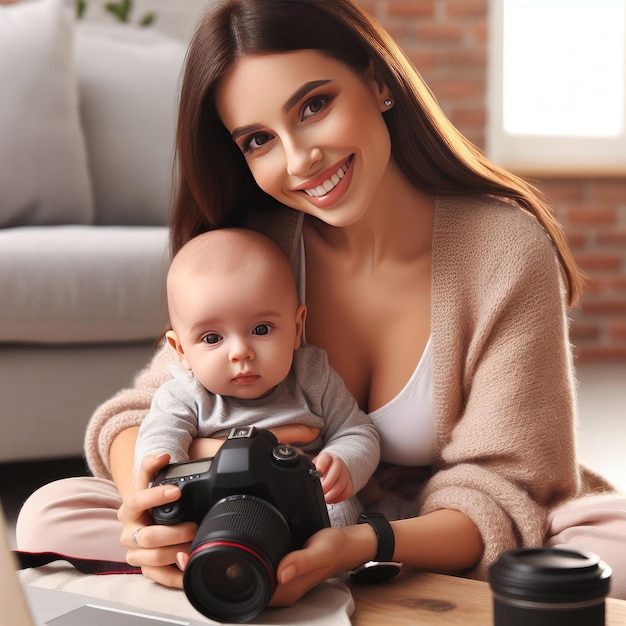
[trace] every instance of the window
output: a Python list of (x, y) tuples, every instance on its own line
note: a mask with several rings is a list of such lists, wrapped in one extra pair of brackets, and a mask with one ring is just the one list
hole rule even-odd
[(626, 0), (490, 0), (489, 74), (487, 152), (494, 162), (522, 173), (593, 173), (614, 174), (626, 172)]

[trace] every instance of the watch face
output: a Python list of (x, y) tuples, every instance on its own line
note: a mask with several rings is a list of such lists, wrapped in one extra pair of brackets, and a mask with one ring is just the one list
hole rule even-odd
[(370, 561), (351, 571), (351, 577), (354, 582), (360, 584), (372, 584), (384, 582), (393, 578), (399, 574), (401, 570), (401, 564), (394, 562), (384, 562)]

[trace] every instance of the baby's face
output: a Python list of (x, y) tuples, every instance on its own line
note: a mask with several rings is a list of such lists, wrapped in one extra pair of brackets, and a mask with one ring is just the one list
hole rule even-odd
[(272, 391), (287, 375), (291, 367), (294, 350), (299, 347), (304, 319), (304, 307), (298, 307), (292, 285), (286, 286), (267, 268), (250, 267), (234, 272), (207, 272), (182, 276), (175, 289), (170, 314), (182, 351), (181, 360), (184, 366), (192, 370), (199, 382), (212, 393), (249, 399), (260, 398)]

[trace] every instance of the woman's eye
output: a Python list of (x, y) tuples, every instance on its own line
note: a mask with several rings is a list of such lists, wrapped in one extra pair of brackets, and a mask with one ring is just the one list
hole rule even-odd
[(302, 120), (306, 119), (320, 113), (327, 105), (329, 99), (325, 96), (316, 96), (305, 103), (302, 110)]
[(245, 153), (250, 153), (255, 151), (265, 146), (273, 137), (268, 133), (257, 133), (247, 138), (242, 147), (242, 151)]
[(203, 342), (210, 345), (217, 344), (221, 340), (221, 336), (219, 334), (215, 333), (210, 333), (206, 335), (202, 338)]
[(271, 332), (271, 328), (270, 325), (266, 324), (259, 324), (254, 328), (253, 333), (255, 335), (267, 335)]

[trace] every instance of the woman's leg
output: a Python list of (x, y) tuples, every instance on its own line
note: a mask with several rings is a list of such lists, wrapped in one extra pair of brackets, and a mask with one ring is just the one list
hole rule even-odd
[(547, 546), (561, 546), (595, 553), (612, 568), (610, 597), (626, 599), (626, 494), (602, 494), (602, 495), (583, 497), (556, 509), (550, 514)]
[(16, 528), (17, 550), (31, 552), (54, 552), (76, 557), (124, 562), (126, 558), (126, 550), (120, 543), (122, 528), (116, 514), (121, 504), (121, 499), (112, 481), (90, 477), (63, 479), (43, 486), (29, 497), (19, 513)]

